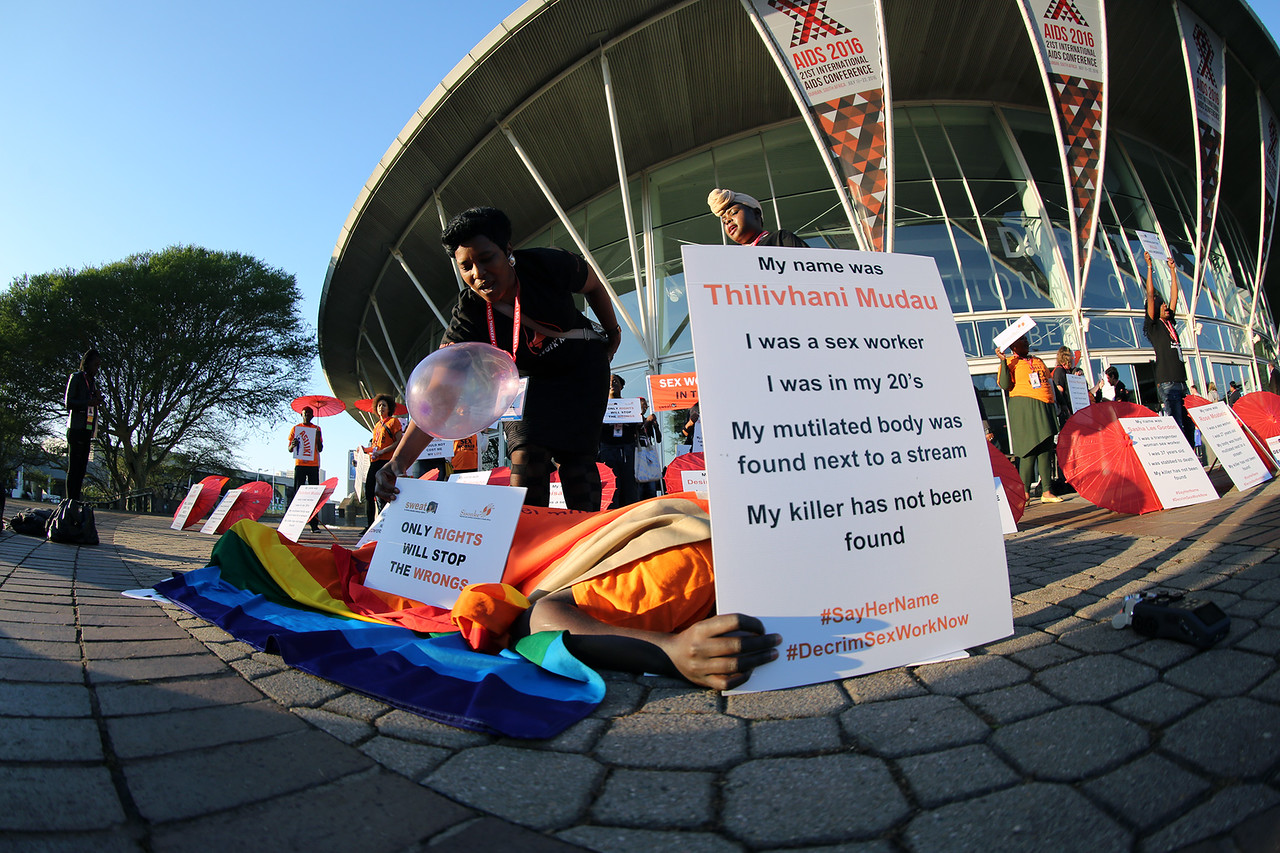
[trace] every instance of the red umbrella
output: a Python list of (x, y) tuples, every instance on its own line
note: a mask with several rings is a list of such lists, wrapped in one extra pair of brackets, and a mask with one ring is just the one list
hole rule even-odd
[(1265, 391), (1257, 391), (1243, 396), (1237, 401), (1233, 409), (1237, 416), (1263, 441), (1280, 435), (1280, 395)]
[(684, 491), (680, 472), (684, 470), (705, 470), (706, 466), (704, 453), (699, 452), (693, 452), (677, 456), (667, 467), (664, 479), (667, 493), (671, 494)]
[(1120, 418), (1153, 416), (1150, 409), (1137, 404), (1105, 401), (1090, 406), (1072, 415), (1063, 427), (1058, 438), (1057, 457), (1064, 476), (1081, 496), (1097, 506), (1131, 514), (1139, 514), (1163, 509), (1156, 495), (1128, 436), (1119, 422)]
[(1027, 500), (1025, 488), (1017, 469), (1007, 457), (988, 440), (987, 442), (993, 475), (1000, 479), (1015, 522), (1020, 520), (1024, 513)]
[(345, 404), (337, 398), (326, 395), (304, 395), (294, 399), (291, 404), (291, 408), (296, 412), (301, 413), (303, 409), (308, 407), (312, 409), (314, 416), (321, 417), (335, 415), (343, 412), (346, 408)]
[[(218, 503), (222, 487), (229, 481), (229, 477), (210, 476), (203, 479), (200, 483), (201, 489), (183, 525), (183, 529), (187, 529), (196, 525), (208, 515)], [(175, 510), (174, 520), (177, 520), (178, 510)]]
[[(373, 398), (357, 399), (353, 405), (357, 410), (369, 413), (375, 413), (374, 402)], [(406, 405), (402, 403), (396, 403), (392, 415), (396, 417), (400, 417), (408, 414), (408, 410)]]
[(1189, 409), (1211, 404), (1212, 401), (1194, 394), (1187, 394), (1184, 398), (1184, 406)]
[(238, 487), (240, 494), (214, 532), (218, 534), (223, 533), (237, 522), (244, 519), (259, 520), (271, 504), (275, 490), (270, 482), (256, 481)]
[(325, 505), (337, 487), (338, 481), (338, 477), (333, 477), (326, 480), (322, 485), (324, 489), (320, 499), (316, 504), (307, 521), (309, 521), (316, 516)]

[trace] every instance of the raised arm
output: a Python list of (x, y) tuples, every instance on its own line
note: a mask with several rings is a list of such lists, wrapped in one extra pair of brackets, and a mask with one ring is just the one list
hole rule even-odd
[(1170, 290), (1169, 307), (1171, 315), (1176, 313), (1177, 305), (1180, 289), (1178, 285), (1176, 261), (1170, 256), (1167, 260), (1170, 276)]
[(1146, 312), (1148, 319), (1153, 320), (1158, 319), (1158, 315), (1156, 305), (1156, 294), (1154, 286), (1152, 264), (1152, 259), (1149, 252), (1144, 252), (1144, 257), (1147, 269), (1145, 282), (1146, 296)]

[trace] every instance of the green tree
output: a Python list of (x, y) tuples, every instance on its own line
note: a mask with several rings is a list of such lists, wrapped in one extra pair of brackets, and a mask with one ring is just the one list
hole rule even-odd
[(61, 411), (67, 378), (84, 350), (94, 345), (103, 358), (98, 381), (105, 400), (95, 447), (103, 453), (112, 490), (123, 494), (153, 486), (175, 452), (207, 462), (230, 463), (229, 442), (239, 429), (253, 425), (277, 409), (281, 401), (299, 395), (315, 346), (298, 313), (299, 290), (293, 276), (246, 255), (182, 246), (136, 256), (100, 267), (53, 272), (18, 279), (0, 298), (0, 331), (10, 336), (6, 347), (17, 363), (4, 372), (19, 376), (20, 390), (38, 403), (46, 415)]

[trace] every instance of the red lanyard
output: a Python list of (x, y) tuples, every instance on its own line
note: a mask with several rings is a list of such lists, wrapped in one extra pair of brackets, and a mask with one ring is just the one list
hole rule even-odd
[[(521, 309), (517, 285), (517, 293), (514, 300), (514, 312), (511, 357), (514, 363), (519, 343), (519, 335), (521, 316)], [(491, 345), (498, 347), (492, 304), (486, 302), (489, 337)]]
[(754, 241), (753, 239), (752, 245), (754, 246), (758, 245), (759, 241), (766, 237), (770, 233), (766, 230), (761, 232)]
[(1181, 345), (1176, 332), (1172, 324), (1167, 320), (1162, 320), (1162, 321), (1166, 327), (1169, 334), (1171, 344), (1176, 347)]

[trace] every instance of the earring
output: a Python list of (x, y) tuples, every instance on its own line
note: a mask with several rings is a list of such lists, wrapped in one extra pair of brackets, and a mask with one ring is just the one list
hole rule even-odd
[(512, 268), (516, 266), (516, 260), (512, 254), (508, 256), (509, 264)]

